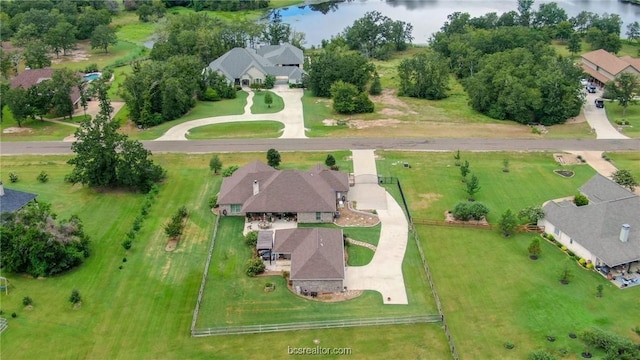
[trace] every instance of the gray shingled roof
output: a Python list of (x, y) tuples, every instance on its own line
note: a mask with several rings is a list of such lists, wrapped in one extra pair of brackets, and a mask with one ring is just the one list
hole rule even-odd
[(344, 247), (342, 229), (314, 228), (280, 229), (275, 232), (274, 253), (291, 253), (291, 266), (290, 279), (295, 280), (317, 280), (344, 279)]
[[(544, 205), (545, 218), (565, 234), (610, 266), (615, 266), (633, 261), (640, 260), (640, 197), (632, 193), (610, 180), (600, 175), (596, 175), (580, 188), (581, 192), (588, 197), (590, 201), (589, 205), (578, 207), (568, 200), (558, 203), (551, 201)], [(619, 240), (620, 231), (623, 224), (630, 224), (631, 228), (628, 242), (624, 243)]]
[(275, 65), (288, 64), (302, 64), (304, 61), (303, 51), (300, 49), (288, 43), (285, 43), (281, 45), (271, 45), (263, 46), (257, 49), (257, 53), (265, 58)]
[[(243, 204), (242, 212), (328, 212), (335, 211), (337, 191), (348, 192), (348, 175), (340, 172), (323, 169), (317, 167), (309, 171), (287, 170), (276, 170), (259, 161), (255, 161), (237, 170), (232, 176), (223, 179), (217, 202), (222, 205), (231, 204)], [(257, 195), (252, 194), (254, 181), (258, 181), (259, 191)]]
[[(15, 190), (4, 188), (4, 195), (0, 196), (0, 213), (8, 212), (11, 213), (16, 211), (20, 209), (36, 198), (36, 194)], [(0, 187), (2, 184), (0, 181)]]
[(272, 249), (273, 245), (273, 238), (274, 234), (273, 230), (266, 230), (262, 231), (258, 231), (258, 237), (256, 247), (257, 250), (270, 249)]

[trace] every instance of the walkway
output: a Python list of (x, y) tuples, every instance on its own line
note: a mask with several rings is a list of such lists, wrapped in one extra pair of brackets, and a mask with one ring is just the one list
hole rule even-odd
[(190, 121), (179, 124), (171, 128), (156, 140), (160, 141), (173, 140), (187, 140), (186, 135), (190, 129), (207, 125), (234, 122), (241, 122), (262, 121), (266, 120), (277, 121), (284, 125), (284, 130), (280, 138), (295, 139), (306, 138), (304, 124), (303, 110), (301, 99), (304, 92), (300, 89), (291, 89), (286, 85), (277, 85), (271, 90), (284, 100), (284, 109), (278, 113), (264, 114), (251, 114), (250, 109), (253, 103), (253, 91), (248, 91), (247, 103), (244, 108), (244, 114), (240, 115), (219, 116), (200, 119)]
[(587, 93), (586, 100), (584, 107), (584, 115), (591, 128), (595, 130), (598, 139), (627, 139), (629, 138), (616, 130), (607, 117), (606, 112), (603, 108), (597, 108), (594, 102), (596, 98), (600, 98), (602, 95), (602, 91), (598, 90), (595, 94)]
[[(401, 208), (392, 196), (376, 183), (372, 184), (368, 179), (373, 174), (377, 175), (374, 150), (353, 150), (354, 174), (356, 178), (356, 184), (349, 193), (350, 200), (355, 200), (360, 208), (360, 204), (370, 204), (377, 212), (381, 222), (381, 231), (377, 249), (370, 263), (364, 266), (348, 266), (346, 269), (345, 284), (349, 290), (371, 290), (378, 291), (382, 296), (384, 304), (408, 304), (407, 296), (402, 271), (402, 264), (408, 240), (408, 223)], [(359, 183), (357, 179), (364, 179), (365, 183)], [(365, 191), (361, 191), (364, 187)]]

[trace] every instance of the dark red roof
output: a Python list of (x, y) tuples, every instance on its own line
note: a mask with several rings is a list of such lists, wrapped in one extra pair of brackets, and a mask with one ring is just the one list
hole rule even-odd
[[(23, 87), (24, 89), (28, 89), (33, 86), (45, 80), (51, 79), (55, 70), (51, 68), (43, 68), (41, 69), (32, 69), (26, 70), (21, 73), (12, 79), (10, 83), (11, 88)], [(80, 93), (77, 87), (75, 86), (72, 88), (71, 99), (74, 104), (79, 101), (80, 97)]]

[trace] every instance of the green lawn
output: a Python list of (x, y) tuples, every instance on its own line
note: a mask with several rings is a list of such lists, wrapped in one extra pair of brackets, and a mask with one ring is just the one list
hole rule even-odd
[(80, 61), (73, 61), (71, 57), (66, 57), (61, 55), (62, 61), (57, 63), (52, 64), (52, 68), (68, 68), (79, 71), (83, 71), (89, 64), (97, 64), (99, 69), (101, 69), (108, 65), (112, 65), (119, 61), (128, 61), (143, 56), (147, 53), (147, 49), (139, 45), (129, 41), (119, 40), (115, 46), (109, 47), (109, 52), (105, 53), (103, 49), (91, 49), (91, 44), (87, 41), (82, 41), (78, 42), (78, 48), (87, 54), (88, 59)]
[(158, 138), (170, 128), (176, 125), (187, 121), (216, 116), (233, 115), (243, 114), (246, 103), (247, 93), (243, 91), (239, 91), (235, 99), (230, 99), (213, 102), (198, 101), (195, 107), (190, 110), (186, 115), (178, 119), (163, 123), (163, 124), (147, 129), (141, 131), (134, 127), (129, 127), (121, 130), (127, 134), (132, 138), (142, 140), (150, 140)]
[(253, 121), (251, 122), (238, 122), (218, 124), (208, 125), (195, 128), (190, 130), (187, 139), (223, 139), (246, 138), (278, 138), (285, 127), (282, 123), (274, 121)]
[(113, 101), (124, 101), (120, 93), (120, 91), (122, 84), (126, 78), (127, 75), (132, 73), (133, 69), (130, 65), (121, 67), (115, 68), (113, 73), (114, 75), (114, 79), (111, 83), (109, 88), (108, 93), (109, 98)]
[(619, 169), (626, 169), (630, 171), (639, 182), (640, 180), (640, 152), (622, 152), (624, 153), (606, 152), (607, 156), (611, 159), (613, 164)]
[(627, 107), (625, 116), (623, 116), (623, 107), (616, 102), (610, 101), (605, 103), (605, 109), (608, 117), (613, 126), (617, 128), (619, 125), (615, 121), (628, 121), (630, 125), (626, 125), (622, 126), (623, 130), (622, 132), (627, 136), (634, 138), (640, 138), (640, 105), (636, 105), (632, 104)]
[[(282, 98), (278, 95), (270, 91), (257, 91), (259, 92), (254, 92), (253, 103), (251, 107), (251, 114), (261, 114), (276, 113), (282, 111), (284, 108), (284, 102)], [(265, 104), (264, 98), (267, 93), (271, 94), (273, 101), (270, 107)]]
[[(3, 110), (3, 119), (0, 125), (0, 140), (5, 141), (60, 141), (70, 135), (74, 134), (75, 128), (70, 126), (38, 120), (33, 120), (29, 119), (22, 122), (22, 131), (18, 126), (7, 106)], [(17, 128), (20, 132), (5, 133), (4, 130), (8, 128)]]

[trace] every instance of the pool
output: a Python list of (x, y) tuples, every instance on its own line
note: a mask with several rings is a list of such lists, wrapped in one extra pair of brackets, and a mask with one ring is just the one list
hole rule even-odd
[(97, 72), (93, 73), (91, 73), (83, 75), (83, 77), (86, 82), (90, 82), (99, 78), (102, 74), (103, 73)]

